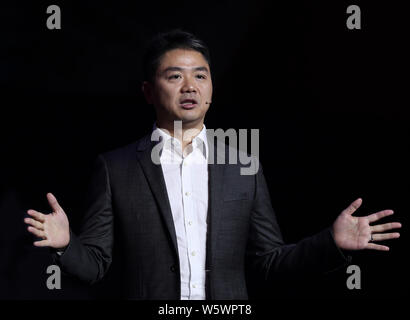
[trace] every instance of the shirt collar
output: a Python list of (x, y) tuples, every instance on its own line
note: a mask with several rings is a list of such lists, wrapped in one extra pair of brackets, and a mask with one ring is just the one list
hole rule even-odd
[[(166, 131), (156, 126), (155, 122), (153, 126), (153, 131), (157, 131), (161, 141), (163, 141), (163, 148), (167, 148), (177, 150), (180, 154), (180, 141), (172, 136)], [(209, 155), (207, 139), (206, 128), (205, 123), (202, 129), (197, 136), (194, 137), (192, 141), (192, 147), (200, 149), (205, 159), (208, 160), (208, 155)]]

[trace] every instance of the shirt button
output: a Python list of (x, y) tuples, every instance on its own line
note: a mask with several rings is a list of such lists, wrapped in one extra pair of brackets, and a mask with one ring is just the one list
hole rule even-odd
[(192, 221), (190, 221), (187, 223), (191, 226), (192, 225)]
[(191, 286), (194, 288), (196, 288), (196, 285), (194, 284)]
[(191, 194), (189, 192), (185, 192), (185, 195), (188, 196)]
[(192, 256), (195, 256), (196, 254), (195, 250), (194, 252), (193, 250), (191, 253)]
[(187, 166), (187, 162), (184, 162), (183, 165), (186, 166)]

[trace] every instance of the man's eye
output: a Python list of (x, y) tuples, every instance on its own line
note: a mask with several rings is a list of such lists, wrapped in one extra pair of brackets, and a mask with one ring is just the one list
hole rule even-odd
[(169, 76), (168, 79), (177, 79), (181, 77), (179, 74), (176, 74)]
[(206, 76), (202, 74), (198, 74), (196, 77), (200, 79), (206, 79)]

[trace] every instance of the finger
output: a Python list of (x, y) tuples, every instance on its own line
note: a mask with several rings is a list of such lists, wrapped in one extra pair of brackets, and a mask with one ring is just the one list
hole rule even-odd
[(47, 193), (47, 199), (49, 203), (49, 204), (55, 213), (56, 212), (62, 209), (54, 195), (51, 193)]
[(37, 241), (32, 244), (37, 247), (41, 247), (50, 246), (50, 244), (49, 240), (40, 240), (42, 241)]
[(392, 222), (394, 223), (387, 223), (379, 225), (371, 226), (370, 228), (372, 232), (381, 232), (393, 229), (400, 228), (401, 228), (401, 224), (396, 222)]
[(373, 234), (372, 237), (373, 241), (380, 241), (392, 239), (399, 238), (400, 236), (400, 234), (398, 233), (385, 233), (381, 234)]
[(382, 218), (393, 214), (394, 213), (393, 210), (383, 210), (376, 213), (372, 214), (368, 216), (367, 217), (367, 218), (369, 222), (370, 223), (374, 222)]
[(30, 218), (25, 218), (24, 221), (26, 223), (36, 228), (36, 229), (43, 230), (44, 230), (44, 227), (42, 223)]
[(35, 210), (34, 210), (31, 209), (26, 212), (35, 219), (40, 222), (44, 222), (45, 220), (45, 215), (42, 213)]
[(369, 249), (381, 251), (389, 251), (389, 247), (382, 245), (380, 245), (372, 243), (368, 243), (365, 248), (365, 249)]
[(40, 238), (45, 239), (46, 237), (45, 238), (45, 233), (42, 231), (30, 226), (30, 227), (27, 228), (27, 230), (36, 236)]
[(347, 207), (343, 212), (349, 215), (351, 215), (360, 207), (362, 203), (362, 199), (360, 198), (358, 198)]

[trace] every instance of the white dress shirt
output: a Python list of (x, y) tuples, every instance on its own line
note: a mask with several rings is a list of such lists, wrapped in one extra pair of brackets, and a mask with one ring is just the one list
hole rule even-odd
[(172, 213), (177, 239), (180, 266), (181, 300), (205, 300), (205, 273), (207, 222), (208, 200), (208, 169), (207, 164), (208, 148), (205, 124), (201, 131), (185, 149), (183, 153), (180, 141), (158, 128), (154, 124), (154, 130), (158, 130), (159, 135), (162, 139), (163, 144), (160, 156), (160, 160)]

